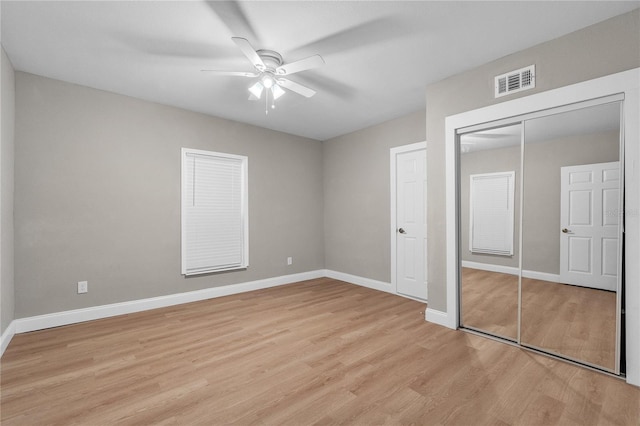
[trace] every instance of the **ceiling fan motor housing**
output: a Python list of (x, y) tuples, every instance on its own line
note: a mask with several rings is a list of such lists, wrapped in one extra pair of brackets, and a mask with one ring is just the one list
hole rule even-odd
[[(282, 65), (283, 61), (282, 56), (278, 53), (274, 51), (270, 50), (257, 50), (256, 52), (262, 60), (266, 67), (265, 71), (274, 74), (276, 73), (276, 69)], [(283, 75), (284, 74), (285, 70), (282, 70)]]

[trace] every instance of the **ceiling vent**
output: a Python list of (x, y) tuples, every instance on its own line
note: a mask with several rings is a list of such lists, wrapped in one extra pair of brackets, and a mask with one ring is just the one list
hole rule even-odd
[(535, 64), (527, 67), (500, 75), (495, 77), (495, 98), (530, 89), (535, 88)]

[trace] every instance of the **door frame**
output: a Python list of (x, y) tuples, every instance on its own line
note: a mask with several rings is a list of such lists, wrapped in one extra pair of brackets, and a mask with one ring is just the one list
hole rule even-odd
[[(397, 204), (397, 193), (396, 189), (397, 181), (397, 173), (396, 158), (398, 154), (422, 150), (426, 153), (427, 145), (427, 141), (423, 141), (406, 145), (390, 148), (390, 230), (391, 280), (391, 287), (394, 294), (413, 299), (424, 303), (427, 300), (422, 300), (398, 293), (397, 288), (397, 244), (396, 240)], [(426, 271), (427, 253), (427, 248), (425, 245), (424, 261)], [(426, 205), (427, 190), (425, 187), (425, 203)], [(424, 281), (428, 281), (426, 275)], [(427, 288), (427, 298), (428, 296), (428, 286)]]
[(618, 94), (624, 96), (623, 111), (623, 133), (625, 138), (624, 163), (630, 167), (624, 167), (625, 185), (625, 265), (624, 269), (626, 279), (625, 294), (626, 382), (640, 387), (640, 265), (637, 261), (640, 255), (640, 190), (640, 119), (640, 67), (625, 71), (481, 108), (447, 117), (445, 121), (446, 229), (446, 312), (427, 309), (426, 320), (454, 329), (459, 327), (459, 266), (459, 213), (458, 198), (457, 129), (545, 110)]

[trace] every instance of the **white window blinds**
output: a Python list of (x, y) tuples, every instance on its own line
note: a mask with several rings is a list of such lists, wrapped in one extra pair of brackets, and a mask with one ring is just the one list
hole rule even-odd
[(190, 275), (244, 268), (248, 267), (247, 158), (248, 157), (182, 148), (182, 274)]
[(470, 229), (469, 248), (470, 252), (502, 255), (513, 255), (514, 225), (514, 189), (515, 171), (506, 172), (470, 175)]

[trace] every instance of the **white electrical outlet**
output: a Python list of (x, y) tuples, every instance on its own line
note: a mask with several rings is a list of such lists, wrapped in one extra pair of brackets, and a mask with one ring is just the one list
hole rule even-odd
[(293, 262), (292, 257), (288, 257), (287, 260), (287, 265), (292, 265)]
[(88, 281), (81, 281), (77, 283), (77, 292), (78, 294), (87, 293), (88, 291)]

